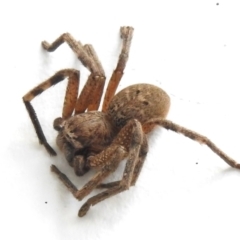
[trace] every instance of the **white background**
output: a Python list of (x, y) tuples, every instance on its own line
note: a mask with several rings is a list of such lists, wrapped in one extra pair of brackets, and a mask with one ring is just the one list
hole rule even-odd
[[(43, 51), (40, 44), (42, 40), (53, 41), (62, 33), (67, 31), (84, 43), (93, 44), (109, 78), (115, 66), (121, 46), (119, 35), (120, 26), (129, 25), (135, 28), (130, 57), (120, 89), (134, 83), (148, 82), (165, 89), (171, 97), (172, 105), (168, 118), (176, 122), (207, 136), (231, 156), (240, 162), (239, 136), (240, 132), (239, 122), (240, 40), (240, 3), (236, 0), (222, 0), (116, 1), (94, 0), (62, 1), (25, 1), (11, 0), (0, 3), (0, 28), (1, 32), (0, 53), (1, 78), (0, 97), (1, 110), (0, 185), (1, 189), (0, 206), (0, 239), (92, 239), (173, 239), (239, 239), (240, 193), (240, 171), (230, 167), (206, 147), (200, 145), (180, 135), (164, 130), (156, 130), (149, 139), (150, 148), (146, 163), (136, 186), (128, 191), (111, 198), (92, 208), (84, 218), (78, 218), (77, 213), (82, 203), (77, 201), (49, 170), (51, 164), (56, 164), (80, 188), (90, 176), (78, 178), (67, 164), (59, 151), (57, 157), (50, 157), (42, 146), (38, 145), (38, 140), (21, 99), (29, 90), (62, 68), (73, 67), (81, 70), (81, 88), (86, 80), (88, 73), (81, 65), (67, 45), (62, 45), (54, 54)], [(52, 128), (52, 121), (60, 115), (66, 83), (62, 82), (32, 101), (50, 144), (56, 149), (55, 139), (56, 133)]]

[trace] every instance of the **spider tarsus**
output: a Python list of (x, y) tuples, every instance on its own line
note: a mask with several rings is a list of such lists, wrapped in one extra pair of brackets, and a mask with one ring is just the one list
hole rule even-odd
[(55, 173), (58, 177), (69, 190), (74, 196), (77, 194), (78, 190), (74, 184), (69, 180), (67, 176), (58, 169), (55, 165), (51, 165), (51, 172)]
[(89, 203), (84, 203), (86, 204), (83, 204), (78, 213), (78, 216), (81, 217), (85, 216), (88, 211), (89, 210), (91, 205), (87, 204)]
[(132, 38), (132, 34), (134, 29), (133, 27), (128, 26), (126, 27), (121, 27), (120, 32), (121, 37), (122, 39), (130, 37), (129, 38), (131, 39)]
[(41, 43), (43, 48), (48, 51), (52, 51), (50, 50), (49, 50), (51, 45), (46, 41), (42, 41), (42, 43)]
[(240, 169), (240, 163), (236, 163), (234, 167), (233, 165), (234, 168), (239, 169)]
[(54, 165), (51, 165), (50, 170), (51, 168), (51, 171), (59, 175), (60, 174), (61, 174), (60, 170)]
[(57, 154), (53, 148), (46, 142), (47, 143), (43, 143), (43, 144), (45, 147), (47, 151), (50, 155), (51, 156), (56, 156)]

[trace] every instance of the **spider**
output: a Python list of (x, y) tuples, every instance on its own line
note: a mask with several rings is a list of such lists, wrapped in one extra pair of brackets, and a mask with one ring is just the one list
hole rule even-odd
[[(127, 62), (134, 28), (130, 27), (120, 27), (120, 33), (122, 40), (122, 48), (116, 68), (113, 72), (107, 87), (103, 102), (102, 111), (98, 111), (102, 97), (106, 77), (101, 64), (93, 47), (89, 44), (83, 45), (68, 33), (64, 33), (51, 44), (43, 40), (42, 45), (45, 50), (51, 52), (57, 49), (62, 43), (66, 42), (77, 56), (81, 63), (91, 72), (82, 91), (78, 97), (78, 90), (80, 78), (80, 71), (73, 69), (66, 69), (58, 71), (51, 77), (34, 88), (22, 97), (40, 142), (51, 156), (57, 155), (54, 149), (47, 142), (33, 107), (30, 102), (37, 96), (52, 86), (67, 78), (68, 82), (62, 113), (62, 117), (56, 118), (53, 123), (54, 129), (58, 131), (56, 142), (58, 146), (63, 153), (69, 165), (73, 167), (76, 175), (81, 176), (91, 169), (97, 169), (95, 175), (81, 189), (77, 189), (67, 176), (54, 165), (51, 166), (51, 170), (69, 190), (77, 200), (81, 200), (95, 189), (104, 189), (103, 191), (90, 198), (83, 204), (78, 213), (78, 217), (83, 217), (92, 206), (135, 185), (144, 163), (148, 150), (148, 145), (146, 136), (157, 125), (176, 132), (207, 146), (228, 164), (232, 167), (240, 169), (240, 164), (228, 156), (206, 137), (166, 119), (170, 106), (170, 99), (165, 91), (156, 86), (148, 84), (136, 84), (125, 88), (115, 95), (116, 90), (121, 79)], [(117, 169), (120, 161), (127, 159), (121, 180), (103, 184), (103, 180)]]

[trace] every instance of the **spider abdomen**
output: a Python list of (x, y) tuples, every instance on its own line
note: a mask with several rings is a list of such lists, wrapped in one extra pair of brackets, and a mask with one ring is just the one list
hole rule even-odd
[[(143, 125), (151, 119), (156, 118), (165, 118), (169, 110), (170, 106), (170, 98), (164, 90), (153, 85), (149, 84), (136, 84), (128, 87), (122, 90), (114, 96), (107, 110), (107, 114), (115, 125), (116, 127), (120, 128), (124, 126), (129, 119), (137, 119)], [(150, 129), (145, 131), (146, 132), (150, 132)]]

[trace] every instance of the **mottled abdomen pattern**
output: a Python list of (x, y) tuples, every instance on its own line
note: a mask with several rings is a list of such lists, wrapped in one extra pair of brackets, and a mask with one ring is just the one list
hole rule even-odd
[(145, 133), (151, 131), (153, 126), (149, 126), (147, 123), (150, 119), (157, 118), (165, 118), (169, 110), (170, 104), (170, 98), (165, 91), (162, 90), (162, 89), (150, 84), (136, 84), (128, 87), (122, 90), (114, 96), (107, 110), (107, 114), (110, 118), (111, 122), (115, 124), (117, 128), (122, 128), (126, 123), (130, 119), (136, 119), (140, 121), (143, 127)]

